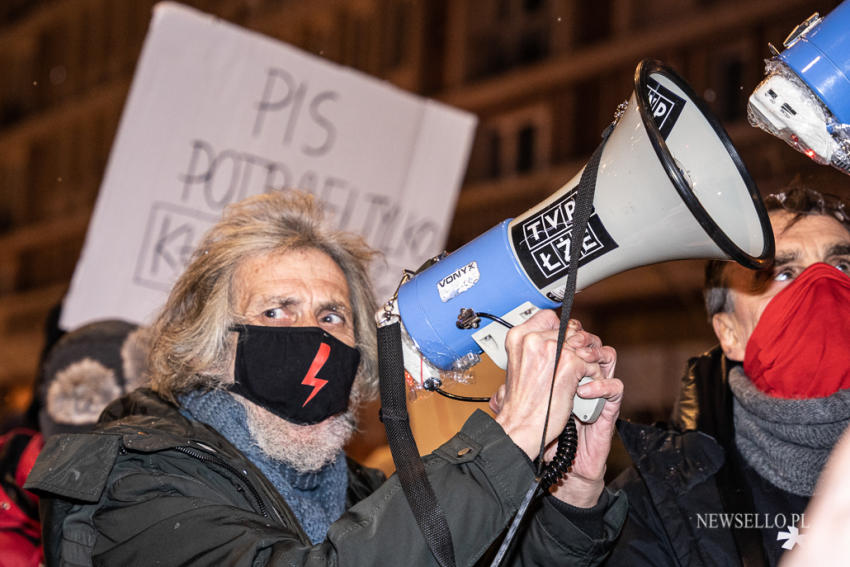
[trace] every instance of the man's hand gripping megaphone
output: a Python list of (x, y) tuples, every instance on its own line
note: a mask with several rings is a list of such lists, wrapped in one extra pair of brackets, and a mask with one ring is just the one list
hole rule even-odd
[[(575, 399), (599, 398), (601, 409), (593, 423), (577, 424), (578, 442), (571, 472), (553, 488), (553, 494), (561, 500), (578, 507), (589, 507), (595, 504), (604, 483), (605, 463), (610, 450), (612, 437), (622, 398), (623, 383), (614, 377), (616, 353), (612, 347), (603, 345), (599, 337), (584, 330), (578, 320), (570, 319), (555, 379), (543, 461), (550, 461), (555, 453), (557, 436), (565, 429)], [(490, 400), (490, 408), (496, 415), (496, 420), (516, 444), (532, 459), (536, 458), (547, 413), (540, 408), (548, 398), (553, 374), (559, 322), (557, 315), (552, 310), (540, 310), (524, 323), (509, 330), (505, 344), (508, 354), (507, 378)]]

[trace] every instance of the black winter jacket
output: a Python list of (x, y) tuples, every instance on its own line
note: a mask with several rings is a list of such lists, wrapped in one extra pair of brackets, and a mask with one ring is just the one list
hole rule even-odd
[[(258, 470), (212, 428), (184, 417), (178, 409), (149, 391), (137, 391), (107, 407), (107, 418), (118, 419), (89, 434), (65, 435), (49, 440), (28, 481), (28, 487), (42, 494), (43, 532), (49, 565), (377, 565), (435, 565), (395, 476), (382, 484), (381, 476), (350, 462), (348, 500), (352, 507), (330, 527), (326, 541), (312, 547), (286, 502)], [(468, 420), (461, 432), (425, 459), (425, 467), (451, 528), (458, 565), (475, 565), (509, 523), (534, 475), (529, 461), (489, 416), (479, 411)], [(627, 505), (624, 496), (604, 493), (603, 537), (594, 540), (575, 526), (549, 499), (544, 499), (519, 538), (518, 548), (509, 565), (594, 565), (603, 559), (625, 518)]]
[(728, 385), (729, 362), (717, 348), (691, 360), (682, 381), (682, 392), (672, 419), (673, 428), (619, 422), (617, 431), (633, 462), (633, 467), (624, 471), (609, 487), (626, 492), (629, 502), (628, 519), (606, 565), (610, 567), (715, 566), (738, 566), (749, 567), (775, 564), (782, 551), (780, 542), (770, 541), (770, 556), (766, 554), (764, 538), (776, 537), (774, 533), (765, 536), (757, 525), (772, 521), (764, 508), (758, 509), (754, 504), (754, 489), (763, 500), (772, 500), (772, 511), (782, 510), (788, 495), (759, 477), (743, 460), (735, 448), (731, 390)]

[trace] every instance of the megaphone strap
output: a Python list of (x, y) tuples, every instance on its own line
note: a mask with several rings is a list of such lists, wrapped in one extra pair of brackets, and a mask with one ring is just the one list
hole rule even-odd
[[(575, 292), (581, 245), (592, 212), (598, 168), (603, 150), (613, 128), (609, 127), (603, 133), (601, 142), (586, 165), (576, 189), (576, 206), (570, 244), (568, 274), (561, 306), (561, 314), (556, 351), (556, 356), (540, 447), (537, 460), (538, 466), (535, 480), (514, 519), (500, 548), (490, 566), (497, 567), (501, 564), (528, 509), (529, 504), (538, 491), (545, 489), (557, 480), (554, 474), (544, 470), (543, 456), (556, 374), (565, 338)], [(571, 465), (575, 455), (575, 445), (570, 454), (561, 454), (553, 467), (565, 471)], [(570, 437), (572, 432), (568, 423), (566, 437)]]
[(396, 322), (378, 327), (377, 336), (379, 355), (379, 371), (382, 421), (385, 427), (388, 442), (401, 486), (416, 521), (430, 550), (441, 567), (455, 567), (453, 543), (448, 523), (427, 476), (411, 430), (407, 411), (400, 323)]
[[(545, 448), (545, 441), (557, 369), (560, 359), (577, 284), (577, 274), (582, 241), (587, 228), (588, 221), (593, 211), (593, 203), (599, 163), (605, 145), (612, 130), (608, 128), (603, 134), (603, 139), (588, 162), (577, 186), (576, 205), (572, 235), (570, 243), (568, 274), (561, 306), (561, 313), (554, 368), (546, 414), (540, 448), (539, 455), (543, 455)], [(543, 462), (541, 457), (538, 464), (537, 476), (541, 478)]]

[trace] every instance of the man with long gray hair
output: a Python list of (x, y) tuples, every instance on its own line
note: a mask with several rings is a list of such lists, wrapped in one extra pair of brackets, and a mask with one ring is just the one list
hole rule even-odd
[[(185, 564), (246, 565), (434, 565), (396, 477), (388, 479), (347, 459), (342, 449), (355, 430), (356, 408), (376, 394), (377, 356), (373, 301), (367, 270), (374, 253), (359, 238), (323, 225), (319, 205), (307, 194), (277, 191), (247, 199), (229, 208), (199, 245), (152, 328), (151, 389), (140, 389), (106, 408), (96, 433), (61, 436), (47, 444), (27, 484), (42, 496), (46, 556), (49, 563), (78, 565)], [(492, 406), (496, 418), (477, 411), (454, 438), (426, 458), (426, 470), (451, 529), (458, 564), (470, 565), (484, 559), (506, 527), (534, 476), (533, 467), (545, 418), (539, 407), (549, 394), (559, 319), (550, 311), (542, 311), (508, 334), (509, 370)], [(570, 414), (574, 394), (608, 399), (602, 415), (594, 424), (579, 426), (579, 449), (570, 474), (539, 503), (519, 537), (511, 564), (595, 563), (601, 560), (625, 517), (625, 499), (604, 489), (603, 476), (623, 386), (613, 375), (616, 353), (574, 321), (570, 326), (555, 382), (548, 452), (552, 453)], [(577, 388), (583, 375), (595, 381)]]

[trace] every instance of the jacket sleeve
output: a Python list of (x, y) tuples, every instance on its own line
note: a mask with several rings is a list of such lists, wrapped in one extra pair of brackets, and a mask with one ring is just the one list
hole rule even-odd
[(591, 566), (601, 564), (607, 556), (619, 533), (627, 512), (628, 505), (625, 495), (621, 492), (614, 493), (606, 489), (596, 507), (584, 510), (574, 508), (549, 497), (538, 500), (536, 511), (527, 530), (519, 534), (514, 552), (508, 555), (505, 565), (570, 565)]
[[(397, 478), (393, 476), (374, 493), (354, 506), (330, 527), (326, 541), (312, 547), (304, 544), (303, 536), (254, 510), (248, 490), (240, 489), (228, 475), (202, 475), (197, 463), (184, 459), (156, 459), (154, 455), (130, 453), (119, 458), (97, 504), (79, 504), (66, 518), (65, 540), (92, 539), (85, 530), (68, 530), (68, 522), (89, 518), (94, 529), (93, 564), (248, 565), (325, 566), (435, 565), (433, 559), (410, 510)], [(451, 528), (457, 566), (474, 565), (490, 550), (511, 519), (534, 476), (528, 458), (511, 441), (496, 422), (482, 412), (475, 413), (456, 436), (425, 459), (425, 467)], [(544, 501), (519, 539), (517, 555), (511, 565), (564, 564), (566, 557), (579, 559), (576, 564), (586, 565), (601, 560), (610, 542), (585, 536), (564, 513)], [(606, 521), (618, 530), (618, 497), (605, 505), (611, 509)]]
[[(457, 565), (474, 565), (488, 553), (507, 527), (533, 480), (533, 469), (527, 457), (504, 433), (500, 426), (483, 412), (475, 412), (459, 433), (425, 459), (425, 468), (449, 524), (454, 545)], [(399, 557), (405, 557), (404, 565), (433, 565), (434, 561), (415, 522), (395, 474), (372, 496), (350, 510), (329, 532), (329, 541), (335, 546), (341, 565), (364, 563), (369, 565), (396, 564)], [(527, 529), (518, 537), (517, 550), (509, 565), (564, 564), (565, 557), (580, 557), (588, 565), (590, 557), (602, 560), (625, 517), (625, 502), (616, 497), (610, 504), (611, 512), (605, 517), (612, 525), (610, 536), (595, 540), (582, 533), (564, 514), (545, 502), (533, 515)], [(362, 546), (363, 540), (374, 541), (376, 545)]]

